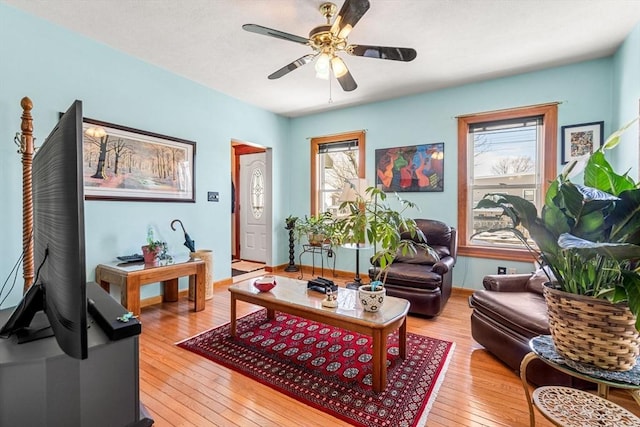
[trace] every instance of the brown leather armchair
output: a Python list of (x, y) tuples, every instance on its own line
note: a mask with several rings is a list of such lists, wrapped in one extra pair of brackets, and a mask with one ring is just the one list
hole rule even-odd
[[(403, 298), (410, 301), (410, 313), (433, 317), (439, 315), (450, 296), (452, 285), (452, 270), (456, 262), (458, 241), (456, 229), (436, 220), (422, 219), (415, 219), (416, 223), (425, 235), (428, 244), (438, 253), (440, 260), (435, 260), (426, 254), (420, 252), (414, 256), (398, 256), (388, 268), (385, 284), (387, 295)], [(369, 270), (369, 277), (373, 280), (378, 275), (379, 267), (372, 266)], [(410, 235), (406, 233), (402, 238), (411, 239)], [(415, 242), (421, 242), (415, 238)]]
[[(471, 317), (471, 329), (472, 337), (487, 350), (517, 373), (519, 373), (520, 363), (524, 356), (531, 351), (528, 344), (531, 338), (540, 335), (549, 335), (547, 308), (543, 293), (543, 284), (548, 280), (541, 270), (536, 274), (490, 275), (484, 277), (483, 282), (484, 289), (475, 291), (469, 301), (473, 309)], [(559, 372), (540, 360), (534, 360), (527, 366), (527, 379), (535, 385), (563, 385), (585, 389), (589, 384)]]

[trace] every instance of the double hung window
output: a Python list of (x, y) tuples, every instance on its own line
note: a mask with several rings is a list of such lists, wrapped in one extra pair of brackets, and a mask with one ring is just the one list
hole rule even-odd
[(544, 202), (543, 197), (549, 182), (555, 178), (557, 151), (557, 105), (551, 104), (460, 117), (458, 122), (459, 186), (459, 208), (460, 254), (471, 256), (529, 261), (531, 257), (519, 240), (508, 231), (476, 234), (479, 230), (494, 229), (510, 225), (510, 219), (501, 215), (501, 210), (474, 208), (479, 201), (486, 193), (503, 193), (517, 195), (534, 203), (539, 211)]
[(364, 166), (365, 140), (363, 131), (342, 134), (311, 139), (311, 213), (315, 214), (323, 212), (331, 212), (334, 216), (339, 214), (340, 197), (345, 183), (351, 179), (364, 177)]

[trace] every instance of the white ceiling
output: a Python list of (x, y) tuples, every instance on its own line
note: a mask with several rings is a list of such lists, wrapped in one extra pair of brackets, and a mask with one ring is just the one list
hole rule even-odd
[[(333, 103), (329, 103), (329, 82), (315, 78), (313, 64), (307, 65), (277, 80), (268, 80), (267, 75), (311, 51), (307, 46), (247, 32), (241, 29), (242, 24), (254, 23), (304, 37), (312, 28), (326, 22), (317, 9), (323, 0), (46, 0), (1, 0), (6, 3), (233, 97), (273, 112), (292, 117), (509, 75), (611, 55), (640, 19), (640, 0), (370, 0), (371, 7), (349, 36), (350, 43), (414, 48), (419, 53), (414, 61), (407, 63), (343, 55), (344, 59), (359, 86), (354, 92), (343, 92), (335, 79), (331, 83)], [(336, 0), (339, 10), (343, 0)]]

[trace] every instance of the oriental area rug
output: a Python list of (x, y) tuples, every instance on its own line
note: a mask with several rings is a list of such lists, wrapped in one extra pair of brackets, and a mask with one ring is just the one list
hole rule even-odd
[(236, 339), (230, 338), (230, 324), (215, 328), (183, 341), (177, 345), (249, 377), (297, 400), (357, 426), (417, 427), (425, 425), (428, 413), (435, 399), (454, 349), (455, 343), (409, 333), (407, 335), (407, 358), (399, 359), (397, 332), (389, 335), (387, 349), (387, 389), (377, 394), (371, 388), (372, 373), (371, 337), (278, 312), (273, 320), (268, 320), (264, 309), (238, 319)]

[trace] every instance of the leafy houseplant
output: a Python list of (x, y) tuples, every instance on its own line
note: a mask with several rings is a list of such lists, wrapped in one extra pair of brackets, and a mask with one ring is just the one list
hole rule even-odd
[(298, 219), (294, 223), (294, 229), (299, 242), (303, 236), (306, 236), (310, 245), (319, 246), (324, 243), (331, 242), (335, 242), (335, 224), (333, 216), (330, 212), (325, 212), (310, 216), (305, 215), (304, 219)]
[[(341, 204), (340, 209), (349, 211), (348, 215), (337, 219), (336, 228), (341, 240), (346, 243), (362, 243), (367, 242), (374, 246), (374, 253), (371, 259), (372, 264), (380, 266), (375, 280), (385, 283), (387, 270), (398, 254), (407, 255), (416, 255), (417, 247), (427, 251), (437, 259), (437, 255), (433, 249), (427, 245), (425, 236), (417, 226), (415, 220), (404, 217), (404, 212), (409, 209), (417, 209), (417, 205), (410, 201), (402, 199), (396, 194), (400, 210), (393, 209), (387, 201), (387, 194), (381, 190), (374, 187), (370, 187), (365, 190), (365, 195), (359, 195), (355, 201), (348, 201)], [(412, 238), (416, 237), (426, 243), (416, 244), (413, 240), (403, 239), (402, 232), (408, 233)]]
[(170, 260), (171, 258), (167, 253), (168, 247), (167, 243), (163, 241), (158, 240), (154, 240), (154, 236), (153, 229), (148, 228), (147, 233), (147, 244), (142, 247), (143, 255), (145, 259), (145, 263), (154, 263), (158, 260)]
[(285, 219), (285, 229), (288, 230), (294, 230), (295, 228), (296, 222), (298, 221), (298, 217), (297, 217), (290, 215)]
[[(478, 203), (477, 208), (502, 208), (504, 214), (512, 220), (513, 226), (509, 228), (552, 273), (550, 279), (560, 291), (605, 299), (613, 303), (627, 303), (636, 320), (636, 329), (640, 329), (640, 270), (638, 264), (640, 257), (640, 185), (626, 174), (618, 175), (603, 154), (618, 145), (620, 135), (631, 123), (610, 136), (602, 146), (585, 160), (570, 162), (551, 184), (546, 194), (544, 205), (539, 216), (534, 205), (521, 197), (505, 194), (488, 194)], [(584, 185), (574, 184), (571, 178), (584, 171)], [(538, 248), (532, 248), (519, 226), (527, 230)]]

